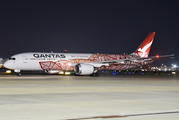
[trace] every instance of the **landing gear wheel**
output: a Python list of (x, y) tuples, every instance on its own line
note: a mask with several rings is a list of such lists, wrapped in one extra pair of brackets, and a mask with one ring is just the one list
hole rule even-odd
[(96, 77), (99, 77), (101, 75), (98, 73), (96, 73)]
[(21, 73), (17, 73), (17, 76), (21, 76)]
[(89, 76), (99, 77), (101, 75), (98, 73), (94, 73)]
[(82, 76), (84, 75), (79, 75), (75, 73), (74, 72), (74, 76)]

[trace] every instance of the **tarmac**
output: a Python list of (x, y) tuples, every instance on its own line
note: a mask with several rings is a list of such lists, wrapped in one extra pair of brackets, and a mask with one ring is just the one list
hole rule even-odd
[(122, 75), (110, 76), (104, 75), (99, 77), (79, 76), (46, 75), (24, 75), (20, 76), (10, 75), (0, 75), (0, 120), (152, 120), (179, 120), (179, 77), (175, 75), (166, 76), (168, 75)]

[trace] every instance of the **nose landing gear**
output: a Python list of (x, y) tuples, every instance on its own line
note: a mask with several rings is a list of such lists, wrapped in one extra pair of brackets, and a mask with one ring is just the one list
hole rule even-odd
[(16, 69), (13, 71), (16, 72), (17, 76), (21, 76), (20, 70)]
[(21, 73), (20, 72), (15, 74), (17, 74), (17, 76), (21, 76)]

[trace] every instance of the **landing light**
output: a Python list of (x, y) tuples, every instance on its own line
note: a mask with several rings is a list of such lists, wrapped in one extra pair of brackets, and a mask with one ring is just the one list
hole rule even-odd
[(70, 75), (72, 73), (68, 72), (65, 72), (65, 75)]
[(6, 73), (11, 73), (11, 70), (6, 70)]
[(64, 72), (62, 71), (60, 71), (59, 74), (64, 74)]

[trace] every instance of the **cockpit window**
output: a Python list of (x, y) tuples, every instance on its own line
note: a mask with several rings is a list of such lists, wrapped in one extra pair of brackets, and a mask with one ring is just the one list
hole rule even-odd
[(9, 60), (17, 60), (14, 58), (9, 58)]

